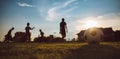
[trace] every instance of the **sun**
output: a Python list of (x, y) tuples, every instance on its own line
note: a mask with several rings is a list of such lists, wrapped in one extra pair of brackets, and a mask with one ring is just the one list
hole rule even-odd
[(85, 22), (85, 28), (87, 29), (93, 27), (97, 27), (98, 25), (97, 21), (93, 20), (89, 20)]

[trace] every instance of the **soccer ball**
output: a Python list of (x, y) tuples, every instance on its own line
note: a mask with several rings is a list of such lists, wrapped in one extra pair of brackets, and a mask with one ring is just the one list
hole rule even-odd
[(93, 27), (94, 28), (90, 28), (86, 30), (84, 34), (84, 38), (86, 42), (91, 44), (98, 43), (103, 40), (103, 31), (101, 29)]

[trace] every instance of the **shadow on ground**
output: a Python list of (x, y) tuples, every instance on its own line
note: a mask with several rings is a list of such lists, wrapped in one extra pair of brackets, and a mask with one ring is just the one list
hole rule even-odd
[(96, 44), (98, 45), (90, 44), (89, 45), (85, 45), (77, 49), (73, 50), (71, 50), (71, 54), (68, 56), (63, 59), (120, 59), (120, 49), (115, 48), (111, 46), (106, 45), (102, 45)]

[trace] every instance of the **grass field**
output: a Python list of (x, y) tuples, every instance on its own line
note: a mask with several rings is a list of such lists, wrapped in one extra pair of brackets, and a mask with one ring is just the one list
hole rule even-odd
[(120, 59), (120, 42), (103, 42), (99, 45), (89, 45), (86, 43), (0, 43), (0, 59)]

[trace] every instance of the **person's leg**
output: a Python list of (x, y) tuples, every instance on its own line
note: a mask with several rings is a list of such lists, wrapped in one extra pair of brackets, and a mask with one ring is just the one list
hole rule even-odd
[(29, 42), (30, 38), (29, 34), (26, 34), (26, 42)]
[(62, 33), (62, 38), (63, 40), (66, 36), (65, 32), (63, 35)]
[(30, 42), (30, 39), (31, 35), (29, 33), (28, 38), (28, 42)]

